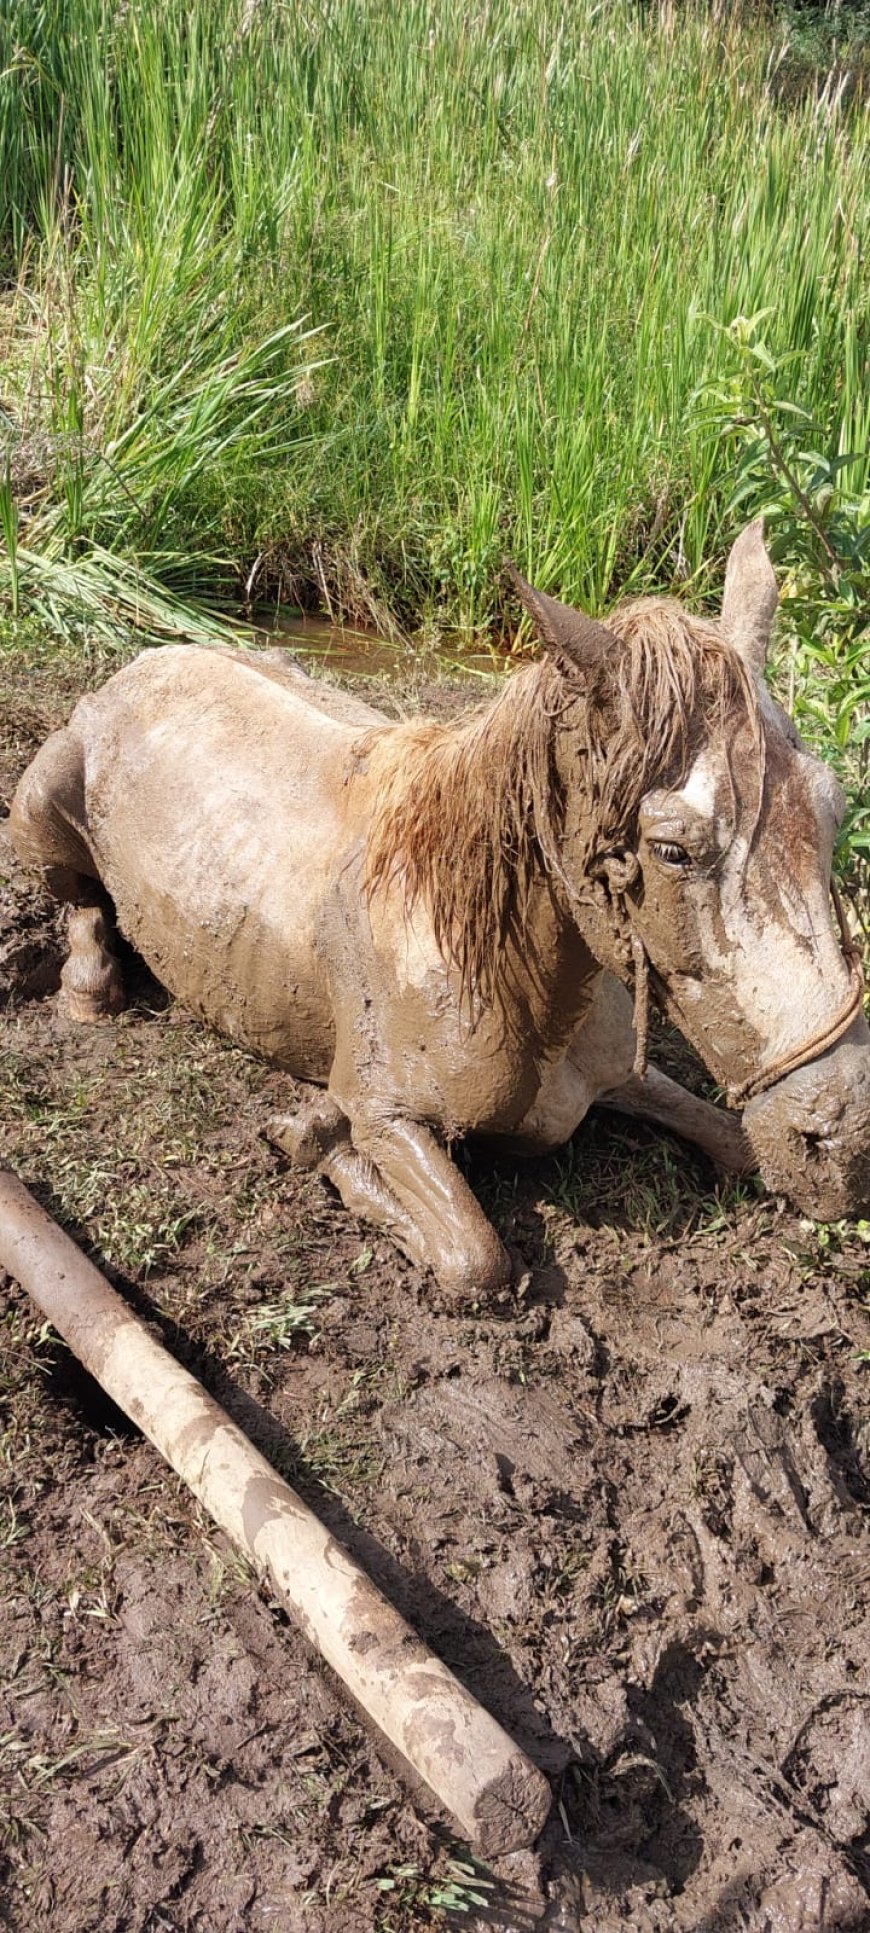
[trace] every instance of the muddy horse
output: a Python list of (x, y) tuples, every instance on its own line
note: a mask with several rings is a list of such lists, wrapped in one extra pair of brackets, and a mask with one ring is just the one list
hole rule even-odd
[[(857, 961), (832, 920), (829, 869), (843, 798), (833, 774), (805, 749), (762, 675), (778, 591), (759, 522), (740, 535), (729, 558), (720, 620), (693, 617), (676, 601), (654, 598), (622, 604), (604, 625), (511, 577), (544, 647), (540, 658), (511, 676), (493, 702), (457, 723), (395, 722), (272, 655), (178, 647), (147, 651), (79, 705), (22, 777), (10, 821), (17, 853), (72, 910), (60, 1002), (74, 1020), (103, 1019), (125, 997), (111, 939), (116, 924), (179, 1002), (316, 1090), (271, 1130), (294, 1161), (327, 1175), (349, 1208), (381, 1226), (453, 1296), (486, 1295), (510, 1279), (511, 1260), (450, 1154), (464, 1135), (534, 1152), (564, 1143), (596, 1101), (650, 1118), (692, 1139), (730, 1170), (757, 1163), (768, 1185), (820, 1219), (866, 1211), (870, 1195), (870, 1044)], [(685, 1034), (743, 1118), (696, 1099), (645, 1060), (649, 999)]]

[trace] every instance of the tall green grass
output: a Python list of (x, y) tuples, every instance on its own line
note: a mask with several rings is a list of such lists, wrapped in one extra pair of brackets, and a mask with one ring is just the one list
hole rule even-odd
[[(15, 494), (15, 548), (0, 555), (0, 596), (105, 623), (187, 624), (164, 600), (315, 597), (337, 613), (489, 633), (502, 623), (499, 559), (506, 550), (542, 584), (597, 608), (620, 589), (713, 579), (732, 533), (740, 435), (709, 402), (734, 373), (733, 320), (761, 312), (782, 398), (808, 412), (831, 460), (849, 453), (852, 499), (868, 493), (870, 111), (833, 82), (783, 104), (776, 80), (787, 50), (781, 32), (749, 11), (592, 0), (310, 0), (9, 0), (0, 14), (0, 432)], [(769, 494), (761, 477), (741, 516)]]

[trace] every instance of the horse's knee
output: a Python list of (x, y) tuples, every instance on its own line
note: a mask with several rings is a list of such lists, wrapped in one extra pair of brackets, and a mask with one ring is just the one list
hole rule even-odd
[(439, 1257), (432, 1260), (433, 1270), (443, 1291), (453, 1303), (485, 1301), (509, 1285), (512, 1277), (512, 1266), (509, 1254), (492, 1226), (483, 1231), (477, 1231), (470, 1237), (459, 1236), (445, 1244)]

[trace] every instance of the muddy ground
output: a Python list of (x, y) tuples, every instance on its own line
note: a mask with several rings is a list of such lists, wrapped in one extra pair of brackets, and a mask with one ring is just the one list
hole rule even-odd
[[(295, 1177), (264, 1136), (265, 1121), (293, 1085), (189, 1021), (131, 961), (132, 1008), (108, 1026), (78, 1029), (54, 1016), (59, 924), (15, 867), (0, 818), (0, 973), (8, 1003), (0, 1024), (0, 1152), (337, 1532), (412, 1622), (551, 1776), (554, 1810), (537, 1852), (480, 1868), (423, 1796), (414, 1797), (330, 1676), (160, 1460), (84, 1375), (14, 1283), (0, 1282), (4, 1334), (0, 1648), (0, 1921), (14, 1933), (268, 1933), (392, 1933), (435, 1925), (708, 1933), (855, 1933), (870, 1926), (870, 1542), (870, 1227), (815, 1229), (750, 1185), (720, 1189), (711, 1168), (675, 1141), (605, 1115), (590, 1120), (562, 1156), (522, 1168), (473, 1160), (473, 1180), (502, 1233), (531, 1265), (526, 1290), (500, 1310), (437, 1311), (423, 1277), (344, 1210), (320, 1182)], [(34, 655), (5, 663), (0, 799), (92, 670)], [(457, 696), (441, 683), (416, 694), (445, 709)]]

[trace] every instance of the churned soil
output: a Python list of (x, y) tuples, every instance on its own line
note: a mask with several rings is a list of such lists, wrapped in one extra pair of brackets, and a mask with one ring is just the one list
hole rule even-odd
[[(0, 821), (0, 1153), (351, 1549), (404, 1614), (551, 1777), (552, 1817), (536, 1850), (482, 1867), (401, 1769), (180, 1483), (70, 1357), (15, 1283), (0, 1279), (4, 1489), (0, 1504), (0, 1923), (15, 1933), (296, 1933), (393, 1933), (439, 1925), (651, 1933), (855, 1933), (870, 1926), (870, 1418), (870, 1226), (813, 1227), (749, 1184), (727, 1188), (681, 1143), (611, 1116), (593, 1116), (559, 1157), (523, 1166), (471, 1157), (473, 1185), (528, 1272), (502, 1306), (444, 1310), (424, 1278), (314, 1180), (295, 1176), (263, 1133), (271, 1112), (291, 1104), (293, 1084), (188, 1019), (130, 958), (131, 1009), (105, 1027), (73, 1027), (53, 1011), (63, 934), (56, 912), (19, 872)], [(84, 671), (49, 662), (6, 663), (0, 806), (45, 732), (65, 716)], [(421, 695), (446, 710), (456, 694), (441, 683)]]

